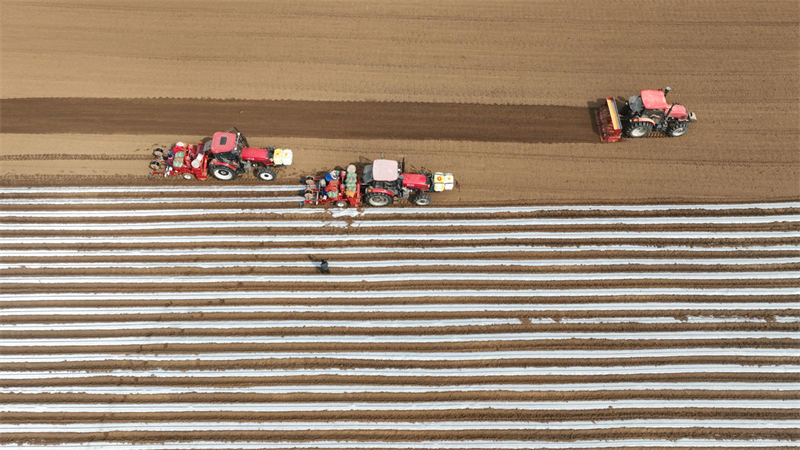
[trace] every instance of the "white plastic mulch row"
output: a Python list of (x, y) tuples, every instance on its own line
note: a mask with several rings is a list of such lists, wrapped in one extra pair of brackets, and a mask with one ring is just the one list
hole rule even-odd
[[(137, 444), (113, 441), (99, 441), (82, 443), (38, 444), (20, 443), (0, 444), (0, 448), (8, 448), (29, 450), (78, 449), (163, 450), (206, 450), (210, 449), (229, 450), (262, 449), (341, 449), (345, 448), (364, 449), (394, 449), (398, 450), (415, 449), (585, 449), (612, 448), (658, 448), (662, 447), (693, 448), (725, 447), (732, 448), (758, 448), (762, 449), (792, 447), (799, 445), (800, 441), (766, 439), (738, 440), (690, 439), (662, 440), (652, 439), (624, 439), (622, 440), (592, 440), (559, 442), (551, 441), (490, 440), (420, 441), (332, 441), (245, 441), (241, 442), (199, 441), (170, 442), (153, 444)], [(758, 429), (761, 422), (755, 422), (751, 427)], [(232, 430), (237, 428), (221, 428), (225, 430)]]
[[(160, 329), (231, 329), (244, 328), (253, 329), (276, 328), (330, 328), (334, 327), (351, 328), (404, 328), (457, 327), (509, 325), (522, 325), (521, 319), (506, 318), (498, 319), (493, 318), (479, 319), (470, 319), (391, 320), (257, 320), (191, 321), (86, 322), (78, 323), (42, 323), (0, 324), (0, 331), (123, 330)], [(762, 318), (736, 317), (689, 317), (684, 320), (672, 317), (632, 317), (564, 318), (557, 320), (550, 318), (527, 318), (533, 324), (703, 324), (736, 323), (800, 323), (800, 317), (779, 316), (769, 320)], [(49, 318), (47, 311), (42, 312)]]
[[(172, 300), (257, 299), (351, 299), (430, 298), (503, 297), (509, 298), (532, 297), (613, 297), (636, 296), (691, 296), (714, 297), (747, 296), (800, 296), (800, 286), (785, 288), (611, 288), (589, 289), (515, 289), (503, 290), (493, 289), (477, 290), (473, 289), (451, 290), (393, 290), (381, 291), (361, 290), (339, 291), (210, 291), (127, 293), (56, 293), (0, 294), (0, 302), (39, 301), (155, 300)], [(284, 306), (275, 306), (275, 310), (296, 311), (321, 311), (326, 309), (330, 312), (363, 311), (381, 311), (387, 309), (393, 311), (425, 311), (431, 306), (440, 311), (475, 311), (480, 305), (459, 304), (443, 305), (422, 305), (385, 305), (365, 306), (329, 305), (307, 306), (302, 305)], [(669, 309), (676, 309), (676, 305), (688, 305), (684, 309), (710, 309), (708, 303), (701, 308), (695, 308), (693, 303), (655, 303), (644, 303), (643, 309), (650, 305), (663, 305)], [(548, 310), (585, 310), (587, 305), (545, 305)], [(626, 304), (608, 304), (615, 306), (588, 305), (592, 308), (609, 309), (641, 309), (633, 306), (641, 303)], [(729, 308), (728, 303), (713, 303), (725, 309)], [(489, 310), (495, 307), (504, 308), (509, 305), (490, 305)], [(790, 304), (784, 308), (796, 308), (797, 304)], [(527, 305), (526, 309), (534, 306)], [(169, 309), (176, 310), (176, 306)]]
[(210, 412), (235, 411), (246, 412), (269, 411), (280, 412), (311, 411), (421, 411), (444, 410), (486, 409), (535, 410), (566, 411), (604, 409), (712, 408), (785, 409), (799, 409), (796, 400), (706, 399), (702, 400), (686, 399), (626, 399), (621, 400), (571, 401), (435, 401), (385, 402), (333, 402), (259, 403), (152, 403), (138, 404), (114, 403), (110, 404), (98, 403), (54, 403), (0, 404), (0, 412), (13, 413), (61, 412), (66, 413), (95, 412), (133, 413), (195, 412)]
[(667, 232), (608, 231), (610, 232), (517, 232), (497, 233), (383, 234), (299, 235), (245, 235), (235, 234), (193, 235), (121, 236), (41, 237), (0, 237), (0, 244), (11, 245), (93, 244), (143, 244), (214, 243), (218, 244), (222, 241), (230, 243), (248, 243), (309, 242), (408, 241), (466, 241), (485, 240), (492, 241), (533, 239), (550, 240), (647, 239), (665, 240), (686, 239), (722, 240), (727, 239), (800, 239), (800, 231), (714, 232), (686, 231)]
[(800, 278), (800, 271), (744, 271), (740, 272), (637, 272), (599, 273), (416, 273), (390, 274), (323, 275), (212, 275), (152, 276), (19, 276), (0, 278), (0, 284), (167, 284), (192, 286), (202, 284), (248, 282), (327, 283), (377, 283), (411, 281), (417, 282), (426, 281), (596, 281), (619, 280), (757, 280), (796, 279)]
[(590, 376), (619, 375), (681, 374), (717, 373), (800, 374), (800, 365), (767, 365), (713, 364), (663, 364), (657, 365), (539, 367), (460, 368), (455, 369), (399, 368), (382, 369), (360, 368), (345, 369), (333, 368), (301, 369), (242, 369), (220, 370), (164, 370), (160, 369), (95, 371), (77, 370), (25, 371), (0, 371), (0, 378), (12, 380), (84, 379), (101, 377), (134, 378), (244, 378), (286, 377), (332, 375), (341, 376), (422, 377), (499, 377), (522, 376)]
[[(194, 198), (190, 197), (159, 197), (135, 198), (16, 198), (12, 199), (6, 198), (0, 198), (0, 205), (38, 205), (59, 206), (92, 205), (171, 204), (195, 204), (206, 203), (223, 205), (241, 203), (275, 203), (288, 202), (297, 203), (304, 200), (303, 196), (281, 197), (229, 197), (225, 198), (213, 197)], [(300, 210), (304, 213), (322, 213), (324, 209), (309, 209)], [(277, 210), (279, 214), (283, 214), (283, 210)]]
[[(147, 353), (139, 354), (99, 353), (45, 354), (5, 355), (0, 358), (0, 363), (28, 363), (51, 362), (96, 361), (147, 361), (152, 362), (175, 361), (234, 361), (268, 359), (317, 358), (400, 361), (462, 361), (520, 359), (616, 359), (714, 356), (761, 357), (790, 357), (799, 356), (794, 349), (774, 348), (735, 348), (695, 348), (592, 350), (514, 351), (468, 352), (412, 352), (408, 351), (358, 352), (332, 352), (326, 351), (280, 352), (226, 353), (197, 353), (157, 354)], [(800, 386), (795, 385), (796, 390), (800, 390)]]
[(161, 195), (167, 195), (174, 192), (256, 192), (291, 191), (303, 189), (304, 185), (234, 185), (212, 186), (171, 186), (167, 185), (157, 186), (93, 186), (71, 187), (64, 186), (50, 187), (6, 187), (0, 188), (0, 195), (19, 194), (57, 194), (74, 193), (78, 194), (93, 193), (139, 193), (143, 192), (154, 193)]
[(51, 338), (3, 339), (0, 343), (0, 347), (41, 346), (48, 347), (131, 345), (200, 344), (269, 344), (292, 343), (415, 343), (445, 343), (538, 340), (589, 340), (593, 339), (614, 340), (684, 340), (701, 339), (714, 340), (737, 339), (781, 339), (800, 340), (800, 333), (789, 331), (687, 331), (653, 332), (543, 332), (434, 335), (345, 335), (271, 336), (152, 336), (85, 338)]
[[(406, 227), (481, 227), (603, 225), (655, 225), (730, 224), (771, 224), (800, 222), (800, 216), (793, 215), (783, 216), (736, 216), (714, 217), (667, 217), (645, 218), (535, 218), (513, 219), (475, 219), (459, 220), (449, 219), (427, 220), (373, 220), (367, 221), (321, 220), (311, 221), (241, 220), (209, 221), (195, 220), (163, 222), (87, 223), (25, 223), (22, 227), (23, 231), (61, 230), (78, 231), (162, 230), (204, 229), (245, 228), (383, 228)], [(12, 212), (0, 212), (0, 217), (115, 217), (118, 211), (96, 211), (74, 212), (54, 211), (38, 212), (14, 211)], [(20, 231), (21, 226), (17, 224), (0, 224), (0, 231)], [(121, 214), (130, 215), (136, 211), (123, 212)]]
[(320, 393), (331, 394), (364, 393), (426, 393), (503, 391), (514, 392), (572, 392), (621, 391), (625, 390), (638, 391), (671, 391), (694, 390), (719, 391), (799, 391), (800, 387), (795, 383), (749, 382), (603, 382), (594, 383), (526, 384), (414, 385), (364, 385), (274, 385), (252, 386), (220, 387), (193, 386), (189, 387), (164, 385), (156, 386), (115, 384), (110, 386), (87, 386), (83, 385), (67, 386), (25, 387), (0, 387), (0, 394), (61, 394), (68, 393), (94, 395), (163, 395), (200, 394), (231, 394), (235, 393), (268, 394)]
[(334, 327), (357, 328), (381, 328), (450, 327), (511, 325), (521, 325), (521, 319), (505, 318), (488, 318), (478, 319), (441, 319), (419, 320), (283, 320), (237, 321), (233, 320), (219, 321), (172, 321), (120, 322), (66, 323), (40, 324), (29, 323), (19, 324), (0, 324), (0, 331), (15, 331), (94, 330), (121, 330), (177, 328), (186, 329), (221, 329), (244, 328), (320, 327), (325, 328)]
[(334, 253), (338, 255), (351, 254), (413, 253), (434, 254), (456, 253), (557, 252), (598, 252), (613, 251), (636, 252), (733, 252), (740, 251), (757, 252), (798, 251), (798, 245), (745, 246), (714, 246), (710, 247), (698, 246), (615, 245), (533, 246), (529, 245), (499, 246), (486, 245), (480, 246), (421, 247), (359, 247), (351, 246), (340, 248), (324, 248), (318, 247), (251, 249), (220, 248), (120, 250), (58, 250), (54, 249), (42, 250), (3, 250), (0, 257), (42, 257), (46, 258), (69, 257), (94, 257), (167, 256), (173, 257), (184, 256), (207, 256), (276, 255), (306, 255)]
[[(308, 312), (325, 313), (350, 312), (372, 313), (393, 312), (475, 312), (492, 311), (515, 312), (592, 311), (673, 311), (710, 310), (723, 312), (734, 311), (791, 310), (800, 311), (800, 305), (794, 302), (724, 303), (671, 303), (655, 302), (653, 303), (599, 303), (565, 304), (437, 304), (411, 305), (373, 305), (369, 306), (357, 305), (269, 305), (213, 306), (187, 306), (111, 307), (86, 307), (6, 308), (0, 309), (0, 316), (45, 315), (51, 316), (155, 314), (218, 313), (281, 313), (285, 312), (298, 313)], [(25, 296), (20, 301), (48, 301), (48, 298)], [(99, 300), (109, 300), (103, 297)]]
[(800, 425), (800, 420), (773, 420), (677, 419), (629, 419), (623, 420), (547, 422), (525, 421), (430, 421), (408, 422), (364, 421), (299, 422), (295, 421), (280, 422), (128, 422), (76, 423), (59, 424), (35, 423), (16, 425), (0, 424), (0, 433), (47, 432), (74, 432), (83, 433), (141, 431), (166, 431), (170, 432), (193, 431), (278, 431), (301, 430), (307, 431), (318, 430), (330, 431), (341, 430), (398, 430), (417, 431), (440, 430), (556, 430), (658, 428), (690, 428), (694, 427), (713, 428), (747, 428), (790, 429)]
[[(763, 258), (651, 258), (643, 259), (620, 258), (612, 259), (558, 259), (536, 260), (466, 260), (462, 259), (388, 260), (358, 261), (329, 261), (329, 268), (371, 268), (452, 266), (475, 267), (517, 266), (524, 267), (577, 266), (648, 265), (701, 265), (705, 266), (722, 265), (765, 265), (800, 264), (800, 257), (767, 257)], [(0, 263), (0, 270), (17, 269), (90, 269), (103, 268), (112, 269), (116, 268), (137, 269), (166, 268), (190, 268), (209, 269), (232, 268), (316, 268), (321, 264), (317, 261), (279, 261), (275, 262), (253, 261), (223, 262), (177, 262), (151, 261), (149, 262), (100, 262), (44, 263), (33, 262), (13, 263)]]

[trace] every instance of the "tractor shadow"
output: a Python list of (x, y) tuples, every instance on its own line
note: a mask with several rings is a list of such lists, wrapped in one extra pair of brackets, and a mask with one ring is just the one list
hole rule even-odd
[(588, 113), (589, 117), (589, 121), (591, 125), (593, 133), (600, 139), (600, 132), (596, 120), (596, 113), (599, 107), (605, 103), (605, 98), (602, 98), (595, 101), (591, 101), (587, 102)]

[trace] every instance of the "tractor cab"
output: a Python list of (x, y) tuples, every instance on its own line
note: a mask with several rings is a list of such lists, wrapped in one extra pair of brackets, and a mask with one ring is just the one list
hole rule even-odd
[(243, 148), (247, 147), (247, 139), (234, 127), (225, 132), (217, 132), (213, 134), (212, 139), (205, 144), (204, 151), (209, 151), (213, 154), (215, 159), (229, 163), (236, 162), (241, 158)]
[(364, 186), (368, 186), (388, 190), (396, 193), (401, 185), (403, 179), (400, 174), (399, 165), (397, 161), (381, 159), (373, 161), (373, 164), (366, 165), (363, 170), (362, 181)]
[(666, 94), (670, 91), (666, 89), (664, 91), (660, 90), (643, 90), (640, 95), (630, 97), (627, 104), (631, 113), (636, 114), (638, 113), (656, 119), (664, 120), (668, 112), (670, 117), (679, 120), (687, 120), (689, 115), (685, 106), (678, 104), (671, 104), (666, 101)]

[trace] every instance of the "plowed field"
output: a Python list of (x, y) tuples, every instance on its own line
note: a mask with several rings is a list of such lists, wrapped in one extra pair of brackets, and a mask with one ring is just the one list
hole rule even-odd
[[(680, 1), (394, 2), (343, 1), (197, 2), (108, 1), (0, 2), (0, 448), (246, 449), (578, 448), (800, 448), (800, 128), (800, 7), (797, 2)], [(454, 172), (456, 189), (433, 196), (434, 206), (350, 209), (300, 208), (298, 177), (382, 157), (407, 160), (411, 170)], [(267, 185), (246, 174), (232, 182), (146, 178), (153, 147), (198, 140), (235, 124), (258, 146), (293, 148), (296, 160)], [(669, 86), (670, 100), (684, 104), (700, 118), (687, 135), (600, 143), (591, 112), (599, 99)], [(324, 258), (332, 273), (318, 271)]]

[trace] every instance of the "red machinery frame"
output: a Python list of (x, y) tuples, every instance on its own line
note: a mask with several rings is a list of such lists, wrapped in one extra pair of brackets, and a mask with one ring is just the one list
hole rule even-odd
[(348, 206), (353, 207), (361, 206), (361, 190), (362, 184), (359, 177), (354, 195), (348, 196), (344, 188), (346, 174), (348, 173), (344, 170), (340, 170), (336, 184), (338, 188), (335, 195), (329, 195), (333, 190), (329, 188), (333, 185), (325, 180), (325, 176), (315, 177), (310, 177), (305, 180), (306, 185), (303, 204), (324, 205), (331, 204), (335, 204), (340, 207)]
[(598, 129), (600, 136), (600, 140), (604, 142), (615, 142), (620, 140), (622, 131), (621, 122), (614, 97), (607, 97), (605, 103), (598, 108), (595, 113)]
[[(208, 156), (200, 151), (204, 144), (201, 143), (196, 145), (190, 145), (176, 146), (171, 150), (155, 149), (154, 154), (157, 159), (151, 162), (152, 171), (149, 176), (151, 178), (154, 176), (162, 176), (166, 177), (175, 175), (179, 175), (187, 179), (195, 178), (199, 180), (204, 180), (208, 178)], [(196, 167), (192, 164), (200, 157)], [(177, 156), (178, 160), (174, 160)]]

